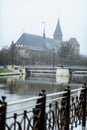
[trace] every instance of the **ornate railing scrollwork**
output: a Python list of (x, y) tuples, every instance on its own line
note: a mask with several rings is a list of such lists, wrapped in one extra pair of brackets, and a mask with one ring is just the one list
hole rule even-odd
[[(54, 93), (46, 95), (44, 90), (40, 93), (38, 97), (30, 98), (31, 99), (19, 100), (18, 102), (14, 102), (7, 104), (5, 101), (5, 97), (2, 97), (2, 100), (0, 100), (0, 130), (39, 130), (73, 130), (74, 127), (78, 127), (78, 125), (82, 126), (84, 128), (86, 125), (86, 107), (87, 89), (86, 85), (82, 88), (76, 89), (71, 91), (69, 87), (67, 87), (64, 92)], [(22, 109), (22, 112), (14, 113), (11, 111), (10, 110), (9, 113), (12, 112), (13, 114), (9, 116), (5, 117), (7, 113), (6, 108), (10, 106), (14, 106), (15, 104), (24, 103), (30, 101), (34, 101), (34, 106), (30, 104), (30, 105), (29, 109), (24, 109), (24, 112)], [(10, 121), (10, 122), (8, 121), (9, 119)], [(78, 92), (79, 90), (79, 94)]]
[(77, 126), (82, 124), (84, 127), (86, 120), (83, 119), (86, 117), (86, 90), (87, 88), (83, 88), (85, 89), (82, 89), (79, 95), (76, 95), (72, 96), (70, 102), (71, 100), (70, 107), (70, 122), (71, 130), (73, 130), (74, 127), (78, 127)]
[(50, 130), (48, 129), (53, 130), (54, 128), (55, 119), (54, 116), (54, 111), (52, 109), (52, 104), (49, 104), (49, 110), (46, 114), (46, 126), (47, 130)]

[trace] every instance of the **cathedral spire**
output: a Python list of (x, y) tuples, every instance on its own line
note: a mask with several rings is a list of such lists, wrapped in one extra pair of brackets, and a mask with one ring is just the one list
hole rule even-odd
[(58, 17), (58, 20), (57, 24), (53, 37), (55, 40), (59, 40), (62, 41), (62, 33), (60, 24), (59, 19)]

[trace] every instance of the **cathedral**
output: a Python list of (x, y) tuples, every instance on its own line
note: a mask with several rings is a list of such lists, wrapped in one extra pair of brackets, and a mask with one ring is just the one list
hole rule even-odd
[[(16, 43), (16, 45), (21, 56), (22, 55), (24, 57), (30, 57), (35, 54), (35, 57), (38, 53), (39, 57), (42, 53), (42, 55), (51, 51), (54, 51), (56, 54), (57, 52), (64, 43), (62, 39), (63, 35), (61, 28), (59, 19), (58, 18), (57, 24), (55, 30), (53, 34), (53, 38), (50, 38), (46, 37), (45, 31), (45, 27), (43, 31), (43, 35), (42, 36), (36, 35), (25, 33), (22, 34), (19, 38)], [(74, 46), (75, 52), (79, 54), (79, 47), (80, 47), (78, 42), (77, 42), (76, 38), (70, 38), (69, 41), (70, 44), (72, 44), (73, 48)]]
[(55, 31), (53, 35), (53, 39), (49, 38), (47, 38), (45, 32), (45, 28), (43, 31), (43, 36), (34, 35), (26, 33), (23, 33), (20, 37), (16, 43), (16, 45), (17, 45), (21, 47), (26, 47), (30, 50), (35, 51), (46, 51), (52, 49), (55, 45), (55, 48), (61, 45), (62, 43), (62, 33), (60, 25), (59, 18), (57, 24)]

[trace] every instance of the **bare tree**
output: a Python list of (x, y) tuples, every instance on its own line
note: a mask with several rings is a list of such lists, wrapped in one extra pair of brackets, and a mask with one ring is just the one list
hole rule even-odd
[(78, 60), (78, 55), (77, 55), (74, 53), (75, 51), (72, 45), (71, 45), (68, 41), (64, 43), (58, 52), (59, 58), (60, 56), (60, 61), (64, 64), (69, 64), (69, 65), (73, 64), (77, 64)]
[(9, 54), (9, 48), (5, 47), (0, 51), (0, 65), (7, 65), (9, 62), (10, 57)]
[(17, 56), (17, 51), (16, 44), (12, 41), (12, 42), (10, 46), (10, 56), (12, 66), (14, 64), (16, 64)]

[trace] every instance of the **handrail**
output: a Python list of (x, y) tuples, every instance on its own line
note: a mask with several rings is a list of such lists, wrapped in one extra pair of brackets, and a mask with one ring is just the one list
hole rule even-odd
[(80, 91), (80, 90), (84, 90), (84, 88), (77, 88), (79, 89), (75, 89), (71, 90), (71, 92)]
[[(8, 113), (8, 114), (13, 112), (18, 111), (24, 110), (29, 108), (33, 108), (36, 104), (32, 104), (32, 105), (25, 106), (21, 108), (18, 108), (14, 110), (7, 111)], [(37, 106), (41, 105), (41, 103), (38, 103)]]
[[(37, 96), (35, 97), (34, 97), (26, 99), (15, 101), (9, 102), (7, 105), (9, 106), (23, 103), (35, 100), (42, 98), (42, 96)], [(62, 91), (64, 92), (59, 92), (55, 93), (47, 94), (47, 98), (50, 97), (59, 95), (67, 93), (67, 91)], [(84, 90), (84, 88), (81, 88), (77, 89), (71, 90), (71, 92), (76, 92), (77, 91)]]
[(55, 93), (47, 94), (47, 98), (48, 97), (59, 95), (67, 93), (67, 91), (62, 91), (64, 92), (59, 92)]
[(67, 97), (65, 96), (63, 97), (61, 97), (48, 100), (47, 103), (50, 103), (54, 101), (58, 101), (62, 99), (65, 99)]
[(36, 100), (42, 98), (42, 96), (38, 96), (34, 97), (26, 99), (16, 101), (10, 102), (7, 104), (9, 106), (17, 104), (21, 104), (22, 103), (31, 101)]

